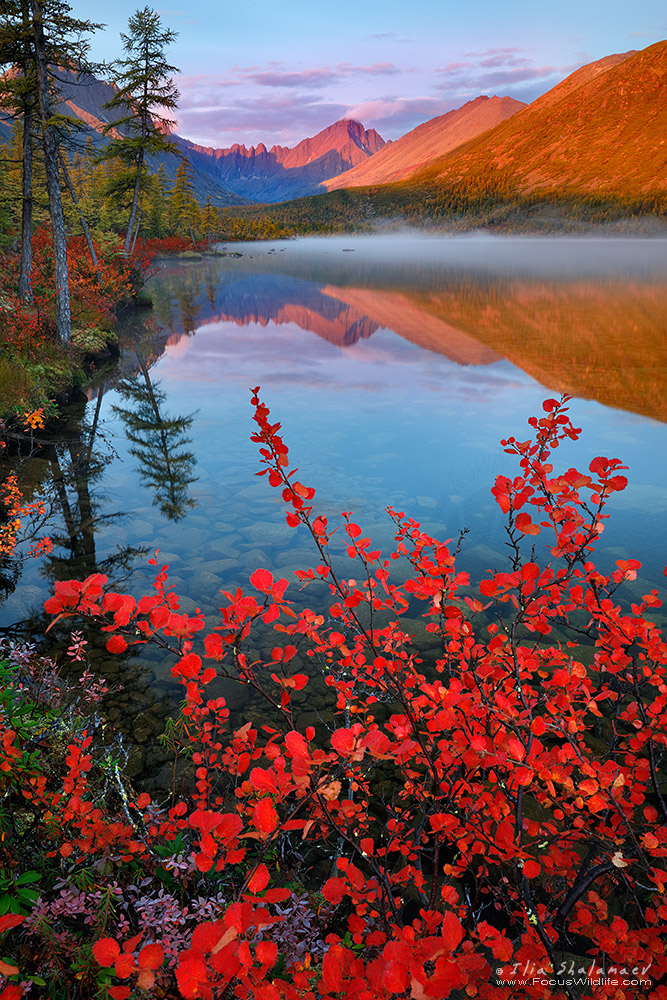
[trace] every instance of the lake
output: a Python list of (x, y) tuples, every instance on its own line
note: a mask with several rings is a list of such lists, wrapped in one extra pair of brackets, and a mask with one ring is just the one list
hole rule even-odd
[[(505, 564), (502, 516), (489, 491), (496, 474), (516, 469), (498, 441), (509, 434), (527, 438), (527, 420), (546, 397), (570, 392), (572, 420), (584, 429), (581, 441), (561, 448), (557, 463), (584, 468), (595, 454), (624, 459), (631, 485), (614, 499), (599, 550), (599, 565), (608, 570), (618, 558), (639, 558), (644, 566), (627, 591), (633, 598), (662, 583), (667, 556), (667, 240), (538, 239), (479, 236), (445, 238), (404, 235), (392, 237), (311, 238), (284, 242), (227, 245), (233, 256), (162, 260), (148, 286), (155, 308), (127, 315), (118, 325), (121, 359), (94, 376), (83, 399), (63, 412), (59, 440), (33, 458), (23, 471), (33, 496), (46, 495), (53, 509), (49, 531), (57, 544), (51, 557), (8, 568), (0, 624), (12, 636), (40, 635), (46, 624), (41, 608), (55, 580), (101, 571), (134, 595), (149, 591), (152, 575), (147, 560), (157, 548), (186, 610), (215, 615), (218, 590), (244, 586), (257, 566), (294, 580), (293, 571), (315, 561), (304, 531), (287, 528), (279, 499), (259, 471), (248, 388), (258, 385), (274, 419), (280, 421), (301, 481), (316, 488), (315, 509), (330, 516), (347, 509), (382, 548), (394, 538), (384, 507), (403, 509), (444, 540), (467, 528), (459, 564), (474, 577)], [(89, 636), (95, 668), (125, 689), (115, 696), (111, 715), (125, 727), (133, 745), (133, 768), (159, 773), (165, 758), (153, 743), (178, 696), (164, 653), (146, 649), (138, 657), (110, 659), (98, 637)], [(237, 712), (249, 711), (242, 696), (230, 695)], [(316, 604), (325, 591), (315, 589), (304, 596)], [(53, 630), (54, 646), (64, 640)]]

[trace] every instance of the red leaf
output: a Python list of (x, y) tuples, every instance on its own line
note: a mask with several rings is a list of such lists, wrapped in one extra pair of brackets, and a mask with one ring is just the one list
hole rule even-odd
[(407, 988), (409, 977), (409, 972), (407, 966), (395, 960), (387, 960), (384, 966), (382, 974), (382, 985), (392, 993), (403, 993)]
[(200, 987), (208, 984), (208, 974), (205, 960), (201, 955), (188, 951), (180, 953), (179, 964), (176, 970), (176, 978), (181, 995), (188, 1000), (194, 1000), (204, 995)]
[(255, 951), (257, 959), (264, 965), (271, 967), (274, 965), (277, 959), (277, 945), (271, 941), (260, 941), (257, 945)]
[(331, 737), (331, 746), (336, 752), (343, 756), (350, 756), (353, 752), (355, 747), (356, 739), (354, 732), (349, 729), (339, 729), (334, 731)]
[(136, 963), (133, 955), (129, 953), (123, 952), (115, 960), (115, 969), (116, 975), (120, 978), (128, 978), (136, 969)]
[(464, 937), (464, 930), (459, 920), (453, 913), (448, 911), (444, 914), (441, 926), (441, 934), (444, 943), (448, 950), (453, 951), (458, 945)]
[(128, 648), (127, 643), (123, 637), (119, 635), (112, 635), (106, 643), (106, 647), (109, 652), (113, 654), (119, 654), (123, 652)]
[(526, 860), (523, 865), (523, 874), (529, 879), (537, 877), (541, 871), (541, 867), (539, 863), (533, 860)]
[(191, 942), (191, 948), (197, 952), (210, 953), (216, 946), (224, 935), (227, 929), (224, 921), (218, 921), (201, 923), (194, 929)]
[(0, 917), (0, 933), (8, 929), (21, 924), (26, 918), (25, 916), (10, 913)]
[(138, 958), (138, 965), (140, 969), (147, 969), (156, 970), (162, 966), (164, 959), (164, 952), (162, 946), (158, 943), (152, 943), (143, 947), (139, 953)]
[(336, 905), (341, 902), (345, 895), (346, 885), (343, 879), (335, 877), (331, 877), (324, 884), (321, 891), (326, 900)]
[(328, 990), (339, 991), (343, 989), (342, 962), (341, 963), (343, 949), (339, 946), (333, 945), (324, 955), (322, 966), (322, 975), (324, 983)]
[(269, 882), (270, 878), (269, 871), (265, 864), (260, 864), (248, 883), (248, 890), (252, 893), (256, 893), (265, 889)]
[(0, 995), (0, 1000), (21, 1000), (24, 994), (23, 987), (19, 984), (10, 984), (5, 987)]
[(537, 535), (540, 531), (540, 527), (532, 523), (530, 515), (524, 512), (517, 515), (515, 521), (516, 528), (524, 534)]
[(120, 948), (117, 942), (111, 938), (103, 938), (93, 944), (92, 948), (93, 954), (97, 962), (103, 967), (109, 967), (113, 965), (116, 959), (120, 954)]
[(253, 811), (253, 824), (260, 834), (267, 836), (277, 828), (279, 820), (278, 815), (271, 800), (265, 797), (258, 802)]
[(257, 589), (261, 591), (267, 592), (271, 590), (273, 583), (273, 576), (267, 569), (256, 569), (250, 577), (250, 583)]

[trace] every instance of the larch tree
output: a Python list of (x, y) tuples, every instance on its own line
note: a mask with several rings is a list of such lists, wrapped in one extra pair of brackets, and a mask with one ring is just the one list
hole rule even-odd
[(69, 343), (71, 328), (65, 221), (60, 183), (62, 128), (62, 116), (54, 115), (54, 95), (57, 91), (57, 66), (89, 73), (87, 35), (102, 25), (73, 17), (67, 0), (7, 0), (3, 6), (5, 17), (0, 28), (0, 62), (11, 68), (3, 77), (4, 101), (12, 105), (14, 114), (21, 122), (23, 129), (22, 198), (20, 296), (27, 301), (31, 296), (30, 282), (33, 199), (33, 146), (35, 133), (40, 135), (52, 229), (56, 294), (56, 336), (63, 343)]
[(178, 235), (189, 235), (194, 246), (196, 243), (196, 233), (201, 225), (201, 219), (199, 207), (195, 197), (190, 162), (184, 159), (179, 164), (173, 186), (170, 190), (168, 198), (168, 207), (170, 226), (173, 232)]
[(32, 45), (32, 24), (30, 0), (9, 0), (4, 18), (0, 24), (0, 64), (7, 67), (0, 82), (0, 106), (3, 112), (20, 124), (22, 141), (21, 218), (19, 296), (22, 301), (28, 302), (32, 300), (31, 273), (32, 265), (31, 241), (33, 208), (33, 163), (34, 123), (36, 104), (35, 72)]
[(133, 194), (124, 247), (126, 254), (130, 252), (141, 220), (141, 202), (146, 172), (146, 161), (149, 156), (160, 153), (178, 153), (178, 145), (168, 136), (173, 123), (169, 115), (177, 106), (179, 94), (171, 76), (179, 70), (166, 61), (165, 50), (177, 37), (177, 32), (163, 27), (158, 13), (146, 6), (128, 19), (128, 34), (120, 33), (125, 56), (114, 64), (114, 83), (118, 91), (106, 106), (110, 110), (120, 110), (120, 116), (106, 129), (107, 133), (116, 130), (122, 133), (122, 138), (113, 138), (102, 154), (105, 159), (114, 158), (119, 159), (134, 171)]
[(207, 243), (209, 250), (213, 241), (217, 237), (219, 226), (219, 216), (218, 212), (211, 203), (211, 197), (209, 196), (205, 204), (201, 217), (202, 228), (206, 237)]

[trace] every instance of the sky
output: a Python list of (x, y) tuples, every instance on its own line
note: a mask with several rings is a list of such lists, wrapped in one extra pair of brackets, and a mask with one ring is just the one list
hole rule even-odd
[[(481, 0), (468, 4), (443, 0), (334, 0), (323, 5), (314, 0), (248, 0), (226, 4), (217, 0), (174, 0), (174, 7), (155, 7), (164, 25), (178, 32), (178, 39), (167, 51), (168, 60), (180, 69), (175, 78), (181, 95), (176, 124), (177, 133), (206, 146), (274, 144), (291, 146), (342, 118), (353, 118), (378, 131), (386, 140), (397, 138), (424, 121), (458, 107), (481, 94), (507, 96), (530, 103), (578, 67), (612, 53), (640, 49), (667, 37), (667, 8), (662, 0), (565, 0), (556, 4), (522, 0)], [(114, 4), (71, 0), (74, 15), (107, 23), (91, 40), (91, 58), (111, 60), (121, 55), (120, 33), (139, 4), (136, 0), (114, 0)]]

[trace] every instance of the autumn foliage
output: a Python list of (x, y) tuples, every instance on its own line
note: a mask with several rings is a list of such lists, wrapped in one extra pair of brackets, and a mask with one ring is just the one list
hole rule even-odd
[[(72, 325), (74, 329), (100, 328), (110, 330), (119, 307), (130, 301), (141, 284), (150, 274), (152, 256), (160, 249), (160, 241), (152, 241), (152, 246), (140, 246), (130, 257), (124, 258), (118, 238), (110, 237), (95, 241), (97, 266), (92, 262), (84, 236), (70, 236), (67, 243), (71, 300)], [(39, 228), (32, 237), (32, 301), (22, 302), (17, 294), (19, 259), (17, 254), (6, 254), (2, 260), (2, 275), (0, 279), (0, 347), (4, 352), (15, 351), (26, 362), (42, 362), (45, 347), (54, 342), (55, 316), (54, 268), (52, 238), (45, 228)]]
[[(174, 652), (173, 675), (183, 687), (182, 745), (192, 756), (195, 783), (190, 796), (161, 807), (141, 792), (119, 818), (93, 801), (88, 784), (91, 757), (88, 737), (70, 744), (61, 788), (36, 779), (25, 787), (33, 808), (48, 812), (43, 831), (49, 853), (74, 866), (111, 857), (114, 874), (129, 864), (151, 873), (173, 843), (198, 877), (225, 889), (216, 912), (196, 925), (178, 954), (169, 954), (161, 933), (118, 933), (112, 920), (94, 943), (85, 976), (113, 1000), (145, 995), (266, 1000), (443, 1000), (449, 996), (667, 998), (666, 813), (664, 767), (667, 739), (667, 645), (650, 616), (661, 604), (656, 590), (628, 605), (619, 588), (637, 575), (637, 560), (619, 560), (609, 576), (596, 569), (593, 556), (612, 496), (627, 486), (621, 461), (597, 456), (584, 472), (554, 466), (557, 447), (581, 435), (568, 416), (567, 400), (547, 400), (526, 441), (511, 437), (501, 443), (518, 464), (515, 477), (498, 476), (491, 490), (506, 521), (509, 561), (474, 585), (457, 565), (456, 546), (431, 536), (405, 513), (391, 509), (396, 547), (383, 555), (347, 511), (335, 528), (314, 506), (315, 490), (299, 481), (286, 444), (255, 388), (252, 400), (263, 477), (282, 494), (287, 524), (311, 537), (318, 559), (297, 574), (302, 586), (324, 579), (332, 597), (324, 608), (299, 610), (290, 602), (287, 581), (260, 567), (250, 576), (250, 590), (225, 593), (217, 625), (183, 612), (159, 562), (153, 592), (138, 598), (108, 590), (105, 576), (58, 582), (45, 607), (54, 620), (87, 617), (98, 621), (114, 654), (152, 642)], [(309, 886), (329, 915), (323, 947), (304, 958), (280, 949), (275, 933), (293, 889), (274, 857), (285, 842), (318, 858)], [(210, 688), (222, 676), (260, 692), (273, 712), (274, 724), (229, 729), (226, 701)], [(294, 693), (323, 682), (331, 694), (333, 725), (300, 727)], [(423, 653), (401, 620), (422, 613), (436, 653)], [(269, 627), (276, 634), (270, 659), (252, 660), (250, 636)], [(1, 767), (10, 782), (20, 749), (12, 731), (4, 732)], [(8, 928), (4, 952), (23, 931)]]

